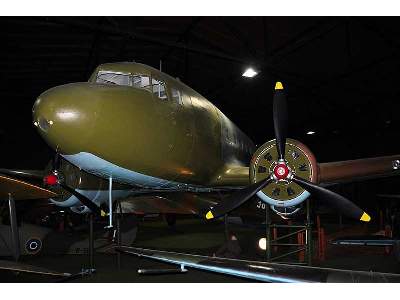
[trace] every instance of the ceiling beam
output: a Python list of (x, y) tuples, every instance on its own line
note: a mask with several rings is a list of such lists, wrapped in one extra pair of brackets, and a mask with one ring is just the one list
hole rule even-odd
[[(186, 45), (188, 38), (189, 34), (191, 33), (200, 22), (203, 18), (204, 17), (198, 16), (197, 17), (193, 17), (193, 19), (189, 25), (186, 28), (180, 35), (176, 41), (178, 43), (184, 42)], [(169, 46), (167, 50), (165, 51), (163, 55), (161, 55), (161, 60), (163, 61), (168, 59), (168, 58), (171, 54), (177, 47)]]
[(133, 40), (138, 40), (159, 45), (173, 47), (178, 48), (212, 57), (237, 63), (244, 63), (243, 59), (226, 53), (211, 50), (197, 46), (187, 44), (183, 42), (175, 42), (135, 32), (131, 30), (127, 30), (119, 29), (109, 26), (105, 25), (101, 25), (101, 26), (78, 21), (72, 18), (49, 17), (45, 17), (45, 20), (50, 23), (59, 24), (72, 27), (76, 27), (91, 31), (98, 31), (109, 35), (126, 36)]

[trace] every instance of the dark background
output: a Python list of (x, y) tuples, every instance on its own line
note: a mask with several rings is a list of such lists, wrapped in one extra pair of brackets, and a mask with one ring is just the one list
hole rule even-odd
[[(399, 72), (400, 44), (400, 18), (352, 17), (0, 17), (0, 95), (1, 103), (0, 134), (1, 148), (0, 167), (42, 168), (53, 153), (36, 132), (31, 119), (31, 110), (36, 97), (48, 88), (71, 82), (86, 81), (97, 65), (105, 62), (134, 60), (158, 68), (160, 58), (163, 62), (163, 71), (180, 79), (210, 100), (259, 145), (273, 138), (272, 117), (272, 93), (275, 80), (282, 80), (288, 93), (290, 121), (289, 136), (307, 144), (321, 162), (400, 153), (397, 131), (400, 127), (398, 115), (400, 95)], [(249, 79), (240, 76), (249, 64), (262, 71), (257, 77)], [(312, 137), (305, 134), (310, 130), (317, 132)]]

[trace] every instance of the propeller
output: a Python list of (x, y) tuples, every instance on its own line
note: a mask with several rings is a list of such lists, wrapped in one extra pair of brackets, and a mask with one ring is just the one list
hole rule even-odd
[(52, 161), (52, 171), (55, 172), (58, 170), (59, 170), (60, 166), (60, 156), (58, 152), (56, 152), (54, 157)]
[(105, 216), (106, 214), (101, 208), (88, 198), (66, 184), (65, 185), (64, 179), (58, 170), (59, 170), (60, 166), (60, 156), (58, 152), (56, 152), (54, 157), (52, 161), (52, 173), (44, 177), (44, 183), (48, 185), (58, 185), (68, 192), (76, 197), (82, 204), (86, 206), (95, 214), (101, 216)]
[(82, 204), (86, 206), (94, 213), (101, 216), (105, 216), (106, 214), (103, 210), (92, 201), (88, 198), (74, 189), (69, 186), (65, 184), (61, 173), (58, 171), (60, 167), (60, 156), (58, 152), (56, 152), (51, 164), (52, 164), (52, 170), (51, 174), (46, 174), (46, 172), (42, 170), (20, 170), (0, 169), (0, 174), (15, 176), (25, 178), (39, 179), (44, 181), (45, 184), (51, 186), (60, 185), (63, 189), (67, 191), (76, 197)]
[(99, 206), (98, 207), (95, 203), (85, 196), (69, 186), (63, 183), (59, 183), (60, 186), (67, 191), (76, 197), (81, 203), (89, 208), (93, 213), (103, 217), (107, 215), (106, 214)]
[(324, 202), (335, 208), (343, 214), (351, 218), (367, 222), (370, 221), (370, 216), (352, 202), (346, 198), (336, 193), (326, 189), (311, 182), (300, 178), (296, 176), (293, 176), (292, 180), (299, 185)]
[(285, 159), (285, 147), (287, 135), (288, 114), (287, 113), (287, 102), (282, 83), (278, 81), (275, 86), (275, 91), (273, 99), (273, 116), (275, 137), (275, 141), (279, 159), (270, 175), (265, 179), (238, 191), (223, 199), (222, 201), (205, 213), (205, 219), (212, 219), (226, 214), (238, 207), (249, 199), (273, 181), (285, 180), (294, 182), (315, 196), (336, 209), (342, 214), (355, 219), (367, 222), (371, 219), (369, 215), (348, 199), (332, 191), (326, 189), (304, 179), (299, 178), (293, 174), (287, 165)]
[(225, 198), (205, 214), (206, 219), (210, 219), (221, 216), (241, 205), (269, 184), (273, 180), (269, 177), (265, 178), (267, 179), (262, 180), (236, 192)]
[(282, 83), (277, 82), (275, 88), (275, 92), (273, 102), (273, 113), (274, 129), (278, 154), (280, 160), (283, 160), (285, 155), (285, 148), (287, 132), (288, 115), (287, 112), (287, 104), (286, 97), (284, 92)]

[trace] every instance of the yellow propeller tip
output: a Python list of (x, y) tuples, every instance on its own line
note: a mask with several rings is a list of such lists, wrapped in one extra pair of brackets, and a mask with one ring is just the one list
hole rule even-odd
[(208, 211), (206, 215), (206, 219), (208, 220), (214, 218), (214, 217), (211, 211)]
[(275, 89), (276, 90), (283, 90), (283, 86), (281, 82), (277, 81), (279, 82), (276, 82)]
[(368, 214), (364, 212), (360, 219), (361, 221), (368, 222), (372, 219), (371, 218)]
[(107, 215), (102, 209), (101, 212), (101, 216), (104, 217)]

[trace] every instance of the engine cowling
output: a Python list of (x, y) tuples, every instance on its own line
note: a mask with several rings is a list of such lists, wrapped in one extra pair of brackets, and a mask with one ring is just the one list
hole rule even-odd
[[(104, 203), (108, 203), (108, 182), (101, 178), (85, 172), (81, 170), (77, 167), (65, 160), (61, 158), (57, 172), (59, 178), (67, 185), (87, 197), (98, 205)], [(74, 213), (83, 214), (91, 211), (84, 205), (73, 195), (64, 189), (59, 185), (51, 185), (47, 187), (57, 193), (59, 197), (49, 200), (54, 204), (61, 207), (69, 207)], [(48, 174), (52, 174), (51, 170), (52, 166), (51, 162), (47, 165), (46, 171)], [(120, 189), (120, 185), (115, 184), (116, 189)]]
[(276, 209), (292, 207), (297, 206), (308, 198), (310, 194), (300, 186), (290, 180), (290, 176), (287, 176), (287, 173), (292, 174), (315, 183), (318, 177), (318, 166), (315, 157), (312, 153), (305, 145), (298, 141), (293, 139), (287, 139), (286, 142), (285, 168), (280, 168), (280, 163), (278, 157), (275, 140), (272, 140), (259, 147), (252, 157), (250, 165), (250, 182), (253, 183), (259, 182), (272, 174), (274, 181), (256, 194), (259, 198)]

